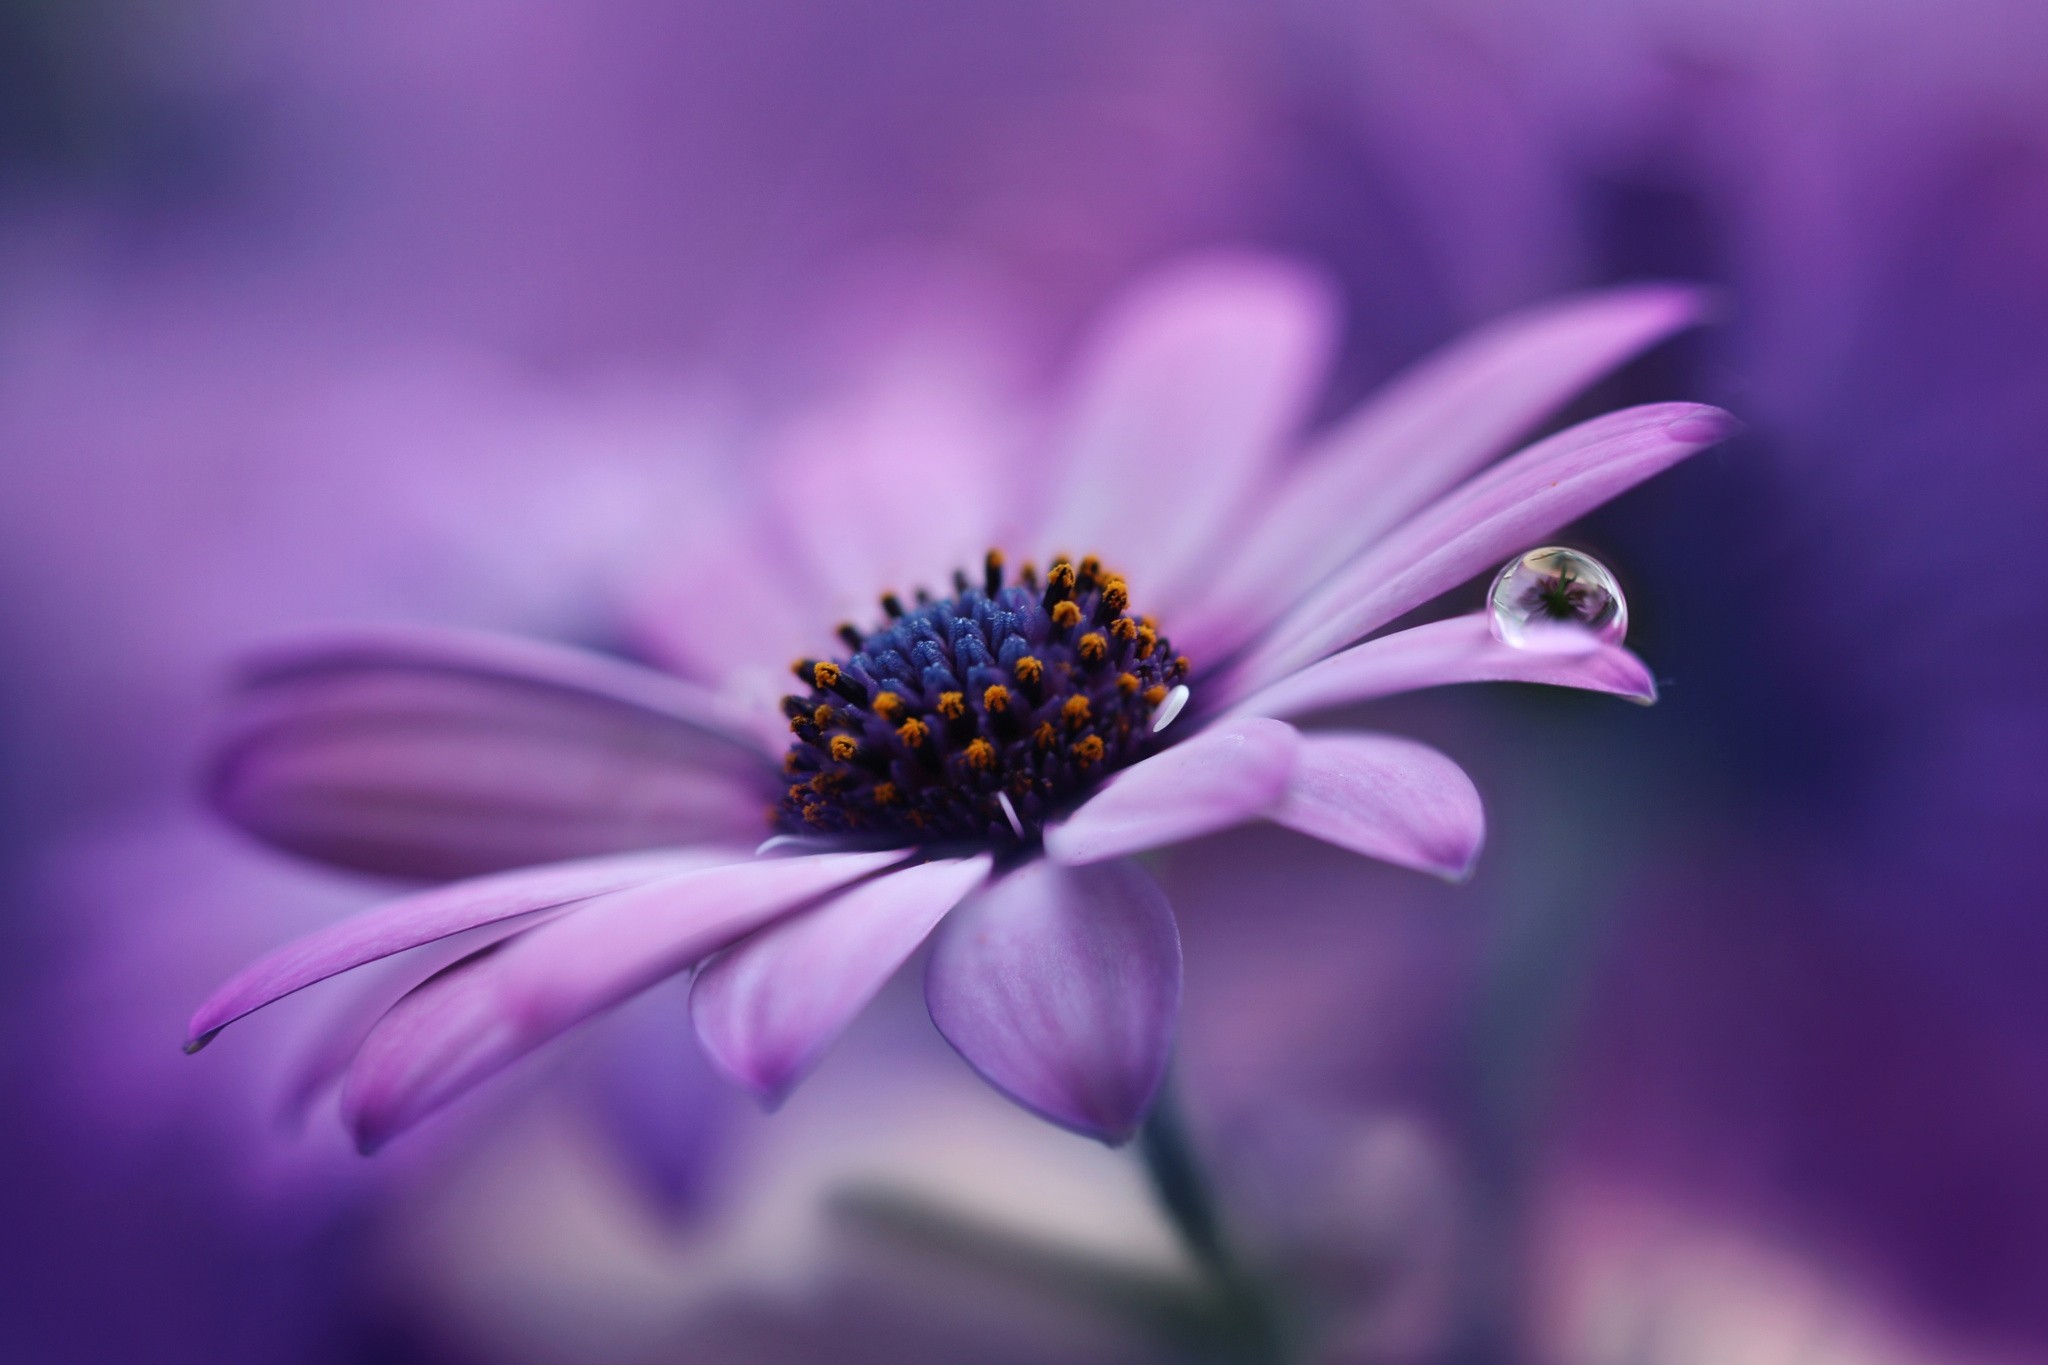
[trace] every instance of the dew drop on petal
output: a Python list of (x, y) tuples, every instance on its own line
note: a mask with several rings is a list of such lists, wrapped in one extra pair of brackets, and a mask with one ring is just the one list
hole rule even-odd
[(1552, 546), (1527, 551), (1508, 562), (1495, 577), (1487, 597), (1492, 632), (1497, 639), (1519, 648), (1573, 651), (1622, 642), (1628, 625), (1627, 603), (1613, 574), (1596, 559), (1572, 549)]

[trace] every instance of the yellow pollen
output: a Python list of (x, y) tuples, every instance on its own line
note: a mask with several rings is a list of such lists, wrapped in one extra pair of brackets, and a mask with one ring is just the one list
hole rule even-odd
[(1137, 631), (1137, 657), (1142, 660), (1149, 659), (1155, 650), (1157, 642), (1156, 632), (1152, 627), (1141, 625)]
[(836, 716), (830, 705), (819, 705), (813, 712), (811, 718), (814, 724), (822, 729), (834, 723)]
[(989, 686), (985, 691), (983, 699), (985, 709), (992, 714), (1001, 714), (1008, 710), (1010, 702), (1009, 692), (1004, 686), (998, 684)]
[(1102, 603), (1111, 613), (1121, 613), (1129, 606), (1129, 589), (1124, 579), (1112, 577), (1105, 582), (1102, 589)]
[(1129, 642), (1137, 639), (1138, 629), (1136, 623), (1127, 616), (1117, 616), (1109, 625), (1110, 632), (1120, 641)]
[(796, 752), (793, 750), (785, 754), (783, 764), (785, 774), (793, 775), (801, 769), (797, 757)]
[(1071, 590), (1076, 580), (1076, 572), (1073, 564), (1061, 558), (1053, 564), (1048, 572), (1047, 579), (1048, 587), (1064, 591)]
[(1081, 618), (1080, 607), (1071, 600), (1064, 600), (1054, 606), (1051, 613), (1052, 621), (1062, 629), (1069, 629), (1078, 624)]
[(813, 666), (812, 679), (815, 685), (821, 688), (830, 688), (840, 680), (840, 670), (837, 665), (827, 661), (820, 661)]
[(837, 789), (843, 784), (837, 776), (824, 772), (820, 772), (812, 778), (808, 784), (809, 789), (820, 794), (827, 794)]
[(1146, 689), (1143, 695), (1145, 702), (1155, 707), (1164, 702), (1170, 690), (1163, 685), (1155, 685)]
[(830, 753), (834, 759), (842, 762), (852, 760), (858, 752), (858, 743), (853, 737), (846, 735), (833, 736), (830, 742)]
[(1078, 695), (1069, 697), (1062, 705), (1061, 711), (1062, 716), (1069, 728), (1079, 729), (1089, 721), (1091, 714), (1091, 706), (1088, 697)]
[(977, 738), (968, 744), (963, 751), (963, 757), (967, 766), (978, 771), (987, 771), (993, 768), (996, 760), (996, 752), (993, 746), (985, 740)]
[(929, 734), (928, 728), (921, 719), (912, 717), (897, 728), (896, 733), (905, 745), (911, 748), (918, 748), (924, 744)]
[(1042, 678), (1043, 666), (1040, 660), (1033, 656), (1026, 655), (1019, 658), (1013, 666), (1014, 676), (1022, 683), (1029, 685), (1037, 684)]
[(937, 710), (942, 717), (948, 720), (957, 720), (966, 714), (966, 705), (964, 693), (957, 691), (941, 692), (937, 705)]
[(1072, 753), (1081, 766), (1087, 767), (1101, 761), (1105, 752), (1104, 742), (1099, 736), (1089, 735), (1072, 746)]
[(1106, 658), (1108, 646), (1106, 637), (1098, 632), (1089, 632), (1079, 639), (1077, 650), (1084, 663), (1091, 664), (1098, 664)]
[(807, 823), (817, 827), (823, 827), (825, 821), (826, 807), (821, 804), (814, 803), (803, 807), (803, 816)]
[(885, 720), (892, 724), (896, 723), (903, 704), (899, 695), (891, 691), (885, 691), (878, 694), (871, 704), (871, 709)]
[(1043, 722), (1033, 731), (1033, 741), (1036, 747), (1042, 750), (1051, 748), (1057, 743), (1057, 733), (1050, 722)]
[(872, 790), (872, 797), (875, 803), (880, 806), (890, 806), (895, 804), (899, 798), (898, 788), (891, 782), (882, 782), (875, 785)]
[(802, 801), (810, 790), (807, 785), (799, 784), (788, 787), (787, 795), (791, 801)]
[(1128, 696), (1136, 693), (1140, 685), (1140, 680), (1137, 675), (1129, 672), (1123, 672), (1118, 675), (1117, 683), (1119, 691), (1122, 695)]

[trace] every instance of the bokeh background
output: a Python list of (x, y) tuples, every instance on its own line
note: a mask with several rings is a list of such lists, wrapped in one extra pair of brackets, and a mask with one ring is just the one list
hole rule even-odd
[(513, 628), (623, 650), (705, 488), (802, 420), (1011, 431), (1044, 409), (1088, 315), (1149, 266), (1207, 247), (1286, 253), (1336, 278), (1350, 312), (1326, 418), (1464, 327), (1567, 289), (1653, 277), (1717, 285), (1721, 320), (1633, 364), (1583, 407), (1686, 396), (1735, 409), (1747, 434), (1603, 510), (1576, 534), (1620, 572), (1665, 701), (1651, 711), (1506, 689), (1408, 698), (1378, 715), (1456, 755), (1488, 796), (1492, 842), (1474, 882), (1448, 889), (1268, 830), (1215, 839), (1166, 865), (1189, 961), (1179, 1085), (1234, 1230), (1303, 1311), (1305, 1360), (1575, 1365), (1907, 1365), (2048, 1360), (2048, 538), (2048, 9), (2026, 0), (1311, 0), (949, 4), (910, 0), (368, 0), (355, 4), (12, 0), (0, 9), (0, 1223), (0, 1359), (11, 1361), (1147, 1361), (1226, 1358), (1133, 1162), (1025, 1119), (956, 1064), (901, 981), (779, 1116), (760, 1116), (703, 1072), (672, 993), (658, 992), (453, 1118), (367, 1163), (291, 1102), (294, 1048), (322, 1019), (316, 999), (194, 1060), (176, 1052), (190, 1006), (245, 958), (378, 894), (243, 844), (198, 810), (192, 778), (235, 654), (283, 630), (369, 617)]

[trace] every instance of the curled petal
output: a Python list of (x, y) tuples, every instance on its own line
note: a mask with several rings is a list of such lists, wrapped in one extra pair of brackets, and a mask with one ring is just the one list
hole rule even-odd
[(1260, 717), (1247, 717), (1211, 726), (1194, 737), (1114, 775), (1067, 820), (1045, 830), (1045, 850), (1052, 861), (1072, 865), (1093, 863), (1189, 839), (1236, 825), (1266, 812), (1285, 794), (1298, 736), (1290, 726)]
[(1592, 419), (1524, 450), (1422, 511), (1346, 567), (1298, 607), (1235, 670), (1229, 684), (1238, 695), (1271, 683), (1325, 656), (1524, 549), (1652, 475), (1728, 437), (1737, 429), (1734, 420), (1721, 410), (1697, 404), (1672, 403), (1641, 406)]
[(1321, 382), (1334, 333), (1335, 307), (1328, 282), (1290, 263), (1251, 254), (1218, 254), (1188, 259), (1143, 281), (1108, 311), (1082, 359), (1076, 400), (1060, 450), (1059, 502), (1051, 509), (1044, 548), (1114, 551), (1114, 563), (1149, 604), (1171, 611), (1173, 590), (1210, 551), (1216, 535), (1257, 489)]
[(1281, 825), (1371, 857), (1457, 880), (1470, 874), (1484, 838), (1484, 807), (1470, 779), (1454, 761), (1428, 746), (1396, 737), (1367, 734), (1304, 734), (1288, 794), (1270, 818)]
[(1607, 371), (1664, 338), (1701, 320), (1707, 305), (1701, 290), (1651, 283), (1560, 299), (1510, 315), (1463, 337), (1393, 380), (1309, 448), (1203, 603), (1200, 617), (1184, 626), (1176, 620), (1176, 636), (1211, 657), (1273, 620), (1275, 614), (1425, 504), (1477, 469)]
[(188, 1050), (195, 1050), (226, 1025), (263, 1006), (314, 983), (382, 958), (485, 925), (509, 920), (740, 857), (699, 850), (666, 850), (576, 861), (475, 879), (391, 901), (301, 938), (249, 966), (214, 993), (190, 1020)]
[(720, 955), (700, 972), (691, 994), (691, 1010), (700, 1041), (721, 1069), (768, 1102), (778, 1104), (953, 906), (985, 879), (992, 860), (984, 856), (929, 862), (868, 881), (821, 905), (763, 929)]
[(745, 861), (704, 869), (604, 897), (443, 972), (409, 993), (370, 1032), (350, 1069), (343, 1093), (344, 1112), (362, 1148), (370, 1151), (446, 1103), (575, 1025), (680, 971), (792, 909), (903, 857), (895, 851)]
[(1075, 869), (1037, 861), (1001, 878), (954, 912), (937, 934), (925, 981), (931, 1016), (943, 1035), (984, 1078), (1025, 1107), (1070, 1130), (1116, 1145), (1129, 1139), (1141, 1124), (1164, 1076), (1176, 1023), (1181, 987), (1181, 957), (1177, 926), (1163, 893), (1144, 871), (1128, 861)]
[(249, 665), (209, 777), (212, 801), (227, 818), (268, 843), (324, 862), (389, 875), (440, 879), (641, 848), (738, 841), (758, 831), (760, 805), (773, 788), (773, 765), (708, 692), (666, 674), (570, 649), (478, 633), (416, 629), (346, 631), (266, 653)]
[(1655, 681), (1642, 661), (1623, 647), (1588, 641), (1588, 647), (1579, 651), (1516, 648), (1494, 638), (1486, 613), (1473, 613), (1378, 637), (1326, 658), (1277, 682), (1232, 707), (1232, 714), (1287, 717), (1429, 687), (1468, 682), (1526, 682), (1606, 692), (1646, 704), (1656, 700)]

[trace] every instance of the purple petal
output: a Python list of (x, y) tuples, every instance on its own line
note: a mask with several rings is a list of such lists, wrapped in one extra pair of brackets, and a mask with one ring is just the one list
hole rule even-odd
[(660, 983), (592, 1026), (602, 1032), (577, 1054), (575, 1080), (625, 1177), (644, 1206), (675, 1224), (700, 1210), (721, 1191), (734, 1107), (730, 1091), (696, 1050), (686, 1045), (689, 982), (677, 979)]
[(1150, 609), (1170, 610), (1173, 588), (1212, 551), (1215, 537), (1262, 487), (1283, 444), (1301, 420), (1326, 367), (1336, 317), (1331, 288), (1324, 280), (1288, 263), (1250, 255), (1213, 255), (1184, 262), (1144, 281), (1109, 310), (1084, 355), (1074, 408), (1060, 450), (1056, 495), (1042, 549), (1106, 554)]
[(991, 862), (987, 854), (971, 858), (925, 863), (869, 881), (820, 906), (763, 929), (708, 964), (696, 979), (690, 1003), (698, 1035), (718, 1067), (768, 1102), (778, 1104), (947, 913), (986, 878)]
[(1144, 871), (1129, 861), (1071, 869), (1040, 861), (1013, 872), (964, 904), (939, 928), (926, 977), (926, 997), (935, 1025), (979, 1074), (1019, 1103), (1060, 1126), (1117, 1145), (1133, 1136), (1154, 1099), (1167, 1067), (1181, 990), (1181, 952), (1175, 919), (1162, 892)]
[(1268, 818), (1291, 829), (1374, 858), (1458, 880), (1470, 874), (1485, 836), (1482, 801), (1468, 776), (1448, 757), (1420, 743), (1390, 736), (1363, 734), (1304, 734), (1287, 798)]
[(1242, 640), (1386, 532), (1486, 462), (1601, 375), (1669, 334), (1700, 321), (1706, 306), (1700, 291), (1668, 285), (1646, 285), (1582, 295), (1519, 312), (1472, 333), (1404, 372), (1308, 450), (1202, 605), (1202, 616), (1185, 625), (1176, 620), (1175, 639), (1210, 654)]
[(682, 970), (791, 909), (904, 857), (900, 851), (752, 860), (704, 869), (610, 895), (458, 965), (420, 985), (393, 1008), (369, 1035), (350, 1070), (343, 1094), (344, 1112), (362, 1148), (370, 1150), (569, 1028)]
[(389, 902), (310, 934), (255, 962), (218, 989), (197, 1011), (190, 1022), (188, 1050), (195, 1050), (226, 1025), (263, 1006), (314, 983), (381, 958), (481, 926), (531, 914), (739, 857), (699, 851), (663, 851), (612, 856), (518, 871), (463, 882)]
[(1285, 794), (1298, 736), (1290, 726), (1260, 717), (1247, 717), (1211, 726), (1188, 740), (1114, 775), (1067, 820), (1045, 831), (1046, 854), (1056, 862), (1071, 865), (1092, 863), (1212, 833), (1266, 813)]
[(266, 654), (248, 672), (229, 736), (217, 755), (210, 786), (214, 803), (229, 819), (271, 844), (323, 861), (389, 875), (447, 878), (638, 848), (743, 840), (759, 833), (761, 804), (773, 795), (773, 766), (707, 692), (668, 675), (565, 648), (473, 633), (402, 629), (342, 633)]
[[(1021, 503), (1009, 481), (1017, 475), (1009, 413), (993, 402), (979, 403), (970, 360), (952, 374), (943, 350), (921, 364), (883, 368), (860, 392), (806, 417), (778, 435), (761, 472), (778, 523), (817, 589), (806, 603), (814, 650), (830, 638), (831, 623), (848, 618), (866, 624), (881, 593), (907, 589), (951, 568), (978, 565), (990, 546), (1016, 543), (1022, 527), (1011, 521)], [(769, 661), (782, 668), (786, 657), (771, 653)]]
[(1592, 642), (1581, 652), (1517, 648), (1495, 639), (1485, 612), (1435, 622), (1379, 637), (1345, 650), (1280, 680), (1232, 708), (1232, 714), (1286, 717), (1419, 689), (1457, 683), (1498, 681), (1536, 683), (1612, 693), (1647, 704), (1656, 700), (1655, 683), (1643, 661), (1622, 647)]
[(1422, 511), (1357, 559), (1288, 615), (1269, 639), (1254, 648), (1230, 681), (1240, 693), (1272, 682), (1332, 652), (1537, 542), (1632, 486), (1735, 432), (1737, 423), (1721, 410), (1694, 404), (1645, 405), (1595, 418), (1531, 446)]

